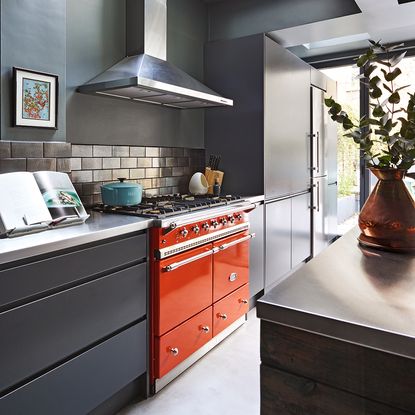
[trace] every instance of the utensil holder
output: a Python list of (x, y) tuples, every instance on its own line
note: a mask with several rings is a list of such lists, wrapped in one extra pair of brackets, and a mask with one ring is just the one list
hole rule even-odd
[(221, 187), (222, 187), (223, 178), (224, 176), (224, 172), (219, 170), (213, 170), (209, 167), (205, 167), (205, 176), (207, 180), (208, 184), (208, 194), (213, 194), (213, 187), (216, 181), (216, 179)]

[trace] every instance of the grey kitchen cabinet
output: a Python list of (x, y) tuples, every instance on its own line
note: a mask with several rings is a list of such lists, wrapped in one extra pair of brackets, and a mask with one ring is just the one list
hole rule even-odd
[(266, 203), (265, 206), (266, 241), (265, 270), (265, 290), (267, 291), (280, 281), (294, 268), (309, 258), (311, 254), (311, 194), (309, 191), (298, 195)]
[(147, 342), (146, 337), (146, 322), (142, 321), (60, 365), (35, 379), (0, 397), (0, 413), (10, 415), (36, 414), (49, 415), (82, 415), (88, 413), (108, 398), (134, 380), (138, 373), (143, 373), (146, 369)]
[(30, 413), (26, 410), (32, 404), (32, 413), (53, 414), (57, 413), (80, 414), (87, 413), (138, 378), (144, 378), (147, 370), (147, 299), (148, 295), (147, 250), (147, 232), (142, 231), (32, 258), (24, 263), (18, 262), (2, 265), (0, 273), (0, 291), (1, 295), (0, 320), (1, 351), (0, 356), (0, 413), (15, 414)]
[(264, 289), (264, 261), (265, 255), (264, 248), (265, 250), (264, 239), (264, 204), (262, 203), (249, 213), (250, 231), (251, 233), (255, 233), (256, 237), (250, 240), (250, 262), (249, 269), (250, 271), (249, 278), (250, 298), (252, 298)]
[(265, 224), (266, 241), (265, 268), (265, 288), (270, 287), (274, 285), (284, 277), (291, 269), (291, 198), (285, 199), (265, 204), (265, 211), (266, 215)]
[(295, 196), (291, 199), (292, 204), (291, 208), (292, 208), (291, 222), (292, 226), (292, 242), (291, 240), (292, 257), (291, 266), (293, 268), (308, 259), (311, 255), (311, 195), (309, 192), (301, 195)]

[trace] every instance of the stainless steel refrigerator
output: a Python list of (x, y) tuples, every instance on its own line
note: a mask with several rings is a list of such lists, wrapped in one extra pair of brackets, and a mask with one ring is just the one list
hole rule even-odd
[(335, 95), (336, 89), (336, 84), (325, 77), (321, 77), (318, 86), (311, 85), (311, 169), (312, 203), (312, 257), (317, 255), (337, 236), (337, 130), (336, 125), (331, 119), (324, 104), (324, 97)]

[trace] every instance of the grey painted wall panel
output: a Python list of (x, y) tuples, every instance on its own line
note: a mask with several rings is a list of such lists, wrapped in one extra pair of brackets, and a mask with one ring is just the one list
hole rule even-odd
[[(67, 93), (67, 140), (76, 143), (128, 144), (135, 145), (175, 146), (202, 148), (204, 144), (204, 115), (203, 110), (182, 111), (146, 104), (82, 95), (75, 92), (77, 86), (94, 77), (122, 58), (125, 52), (125, 2), (121, 0), (85, 0), (81, 9), (77, 0), (67, 0), (67, 31), (68, 35), (67, 54), (67, 70), (68, 74)], [(173, 63), (200, 79), (203, 77), (203, 46), (206, 36), (206, 6), (199, 1), (189, 0), (170, 0), (168, 6), (168, 55)]]
[(353, 0), (301, 0), (236, 0), (213, 3), (209, 5), (209, 40), (213, 40), (234, 38), (286, 28), (342, 16), (359, 13), (360, 9)]
[[(1, 0), (1, 138), (9, 140), (28, 140), (63, 141), (66, 137), (65, 87), (66, 65), (66, 9), (64, 1), (56, 0)], [(59, 75), (59, 107), (58, 130), (54, 130), (27, 128), (12, 128), (12, 108), (13, 102), (12, 71), (13, 66), (51, 73)]]

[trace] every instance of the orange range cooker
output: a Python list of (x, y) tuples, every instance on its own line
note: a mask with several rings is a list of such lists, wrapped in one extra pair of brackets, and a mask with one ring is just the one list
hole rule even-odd
[(151, 295), (150, 378), (153, 393), (158, 391), (242, 324), (245, 320), (249, 305), (249, 240), (256, 235), (249, 233), (248, 213), (254, 206), (248, 202), (240, 201), (235, 203), (180, 215), (157, 221), (159, 226), (151, 229), (150, 233), (151, 255), (150, 261), (151, 277), (150, 287)]

